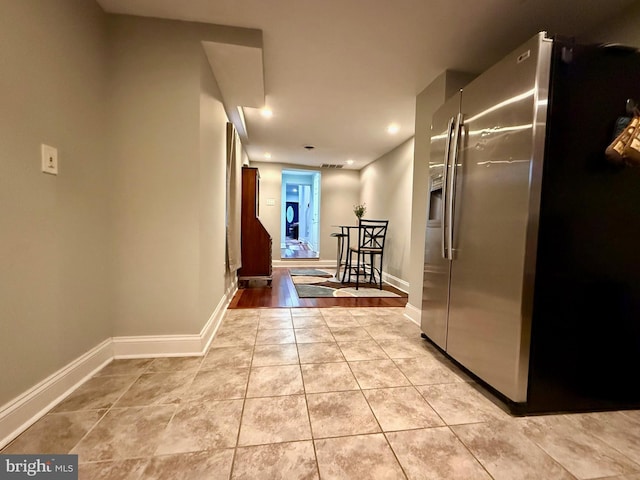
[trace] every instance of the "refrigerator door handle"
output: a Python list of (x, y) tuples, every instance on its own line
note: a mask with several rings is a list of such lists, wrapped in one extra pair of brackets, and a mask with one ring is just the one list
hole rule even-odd
[(443, 163), (442, 198), (443, 199), (442, 204), (441, 220), (442, 224), (441, 233), (441, 253), (443, 259), (447, 259), (449, 255), (448, 254), (449, 249), (446, 243), (447, 238), (446, 231), (446, 218), (447, 210), (448, 174), (449, 163), (451, 142), (451, 138), (454, 127), (455, 117), (451, 117), (449, 121), (445, 145)]
[(451, 173), (448, 178), (449, 182), (447, 189), (447, 201), (448, 205), (446, 209), (448, 217), (446, 223), (448, 224), (447, 235), (447, 240), (449, 255), (449, 259), (454, 260), (453, 238), (454, 224), (455, 195), (456, 175), (459, 152), (459, 146), (461, 133), (463, 126), (463, 114), (459, 112), (455, 119), (455, 128), (453, 136), (453, 144), (452, 148), (453, 152), (451, 156), (453, 160), (451, 163)]

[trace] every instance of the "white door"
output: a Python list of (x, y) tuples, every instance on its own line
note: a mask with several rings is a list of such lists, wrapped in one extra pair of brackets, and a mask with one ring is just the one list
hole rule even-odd
[(313, 175), (311, 211), (311, 219), (310, 238), (309, 242), (313, 250), (319, 253), (319, 235), (320, 213), (320, 173), (318, 172)]
[(300, 224), (299, 238), (305, 242), (310, 243), (312, 224), (311, 188), (311, 185), (300, 185), (299, 190), (299, 226)]

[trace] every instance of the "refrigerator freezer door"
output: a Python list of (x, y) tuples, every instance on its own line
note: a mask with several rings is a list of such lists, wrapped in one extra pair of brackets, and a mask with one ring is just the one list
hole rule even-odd
[[(447, 353), (489, 384), (515, 402), (526, 402), (530, 325), (530, 316), (523, 301), (529, 287), (525, 277), (528, 251), (527, 242), (530, 231), (530, 207), (537, 208), (538, 203), (532, 195), (532, 185), (540, 183), (531, 173), (541, 171), (533, 165), (542, 163), (542, 153), (536, 151), (536, 136), (544, 132), (544, 118), (536, 115), (540, 106), (546, 107), (546, 97), (542, 98), (537, 87), (542, 81), (547, 86), (551, 43), (539, 35), (497, 64), (466, 87), (462, 94), (462, 109), (464, 124), (458, 157), (455, 161), (456, 177), (450, 294), (447, 342)], [(546, 82), (541, 74), (546, 69)]]
[(458, 115), (460, 106), (460, 95), (458, 94), (443, 105), (434, 115), (432, 123), (431, 153), (429, 163), (429, 187), (428, 214), (426, 231), (423, 282), (423, 292), (421, 326), (422, 331), (435, 343), (442, 348), (446, 350), (447, 325), (449, 290), (449, 282), (451, 263), (447, 258), (448, 254), (448, 247), (444, 242), (446, 238), (444, 224), (445, 218), (447, 177), (446, 162), (453, 132), (452, 120)]

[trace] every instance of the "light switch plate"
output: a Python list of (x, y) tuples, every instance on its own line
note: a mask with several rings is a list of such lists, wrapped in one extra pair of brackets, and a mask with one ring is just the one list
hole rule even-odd
[(42, 167), (42, 172), (50, 174), (57, 175), (58, 173), (58, 153), (56, 148), (42, 143), (41, 147)]
[(273, 198), (267, 198), (266, 201), (266, 205), (269, 206), (275, 206), (275, 199)]

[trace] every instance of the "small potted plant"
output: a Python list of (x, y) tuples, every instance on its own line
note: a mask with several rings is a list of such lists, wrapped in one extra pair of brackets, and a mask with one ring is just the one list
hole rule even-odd
[(358, 219), (359, 221), (366, 212), (366, 203), (361, 203), (363, 204), (358, 204), (354, 205), (354, 213)]

